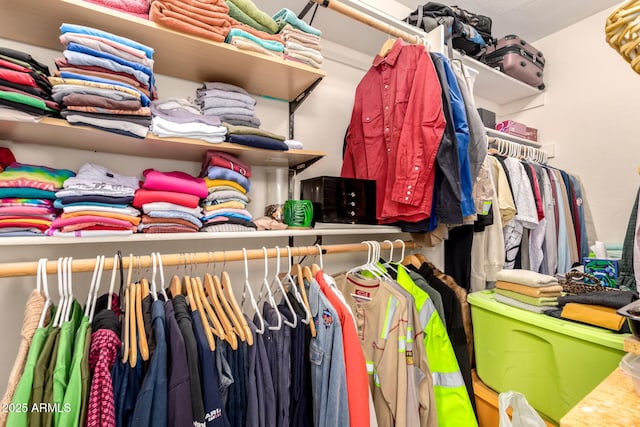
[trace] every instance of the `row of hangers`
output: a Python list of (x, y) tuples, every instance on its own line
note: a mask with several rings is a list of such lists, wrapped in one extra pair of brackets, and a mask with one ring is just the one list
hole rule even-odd
[(489, 154), (497, 154), (514, 158), (536, 162), (542, 164), (547, 164), (548, 160), (548, 155), (545, 151), (532, 147), (495, 137), (490, 137), (489, 142), (492, 146), (489, 150)]

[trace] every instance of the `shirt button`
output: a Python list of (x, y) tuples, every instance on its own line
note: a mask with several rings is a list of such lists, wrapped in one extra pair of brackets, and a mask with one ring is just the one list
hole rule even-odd
[(390, 148), (387, 148), (387, 151), (390, 152), (391, 151)]
[(368, 117), (366, 117), (366, 121), (369, 121), (371, 119)]
[(412, 193), (409, 191), (407, 191), (407, 195), (410, 195)]
[(385, 106), (385, 109), (388, 110), (389, 108), (389, 106)]
[(410, 189), (413, 187), (410, 185), (406, 188)]
[(388, 132), (389, 130), (388, 126), (386, 129), (385, 127), (385, 132)]
[(385, 84), (384, 88), (387, 89), (388, 89), (388, 85)]
[(417, 166), (416, 165), (414, 169), (417, 170), (420, 168)]
[(405, 197), (405, 201), (406, 199), (408, 202), (409, 198), (410, 197)]

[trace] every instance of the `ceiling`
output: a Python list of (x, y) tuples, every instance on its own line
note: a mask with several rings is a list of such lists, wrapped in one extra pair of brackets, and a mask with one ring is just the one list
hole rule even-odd
[[(493, 21), (492, 34), (498, 38), (508, 34), (516, 34), (528, 41), (532, 42), (577, 22), (596, 13), (620, 3), (620, 0), (496, 0), (487, 1), (466, 0), (441, 0), (440, 3), (459, 6), (472, 12), (490, 16)], [(387, 36), (376, 30), (342, 15), (335, 11), (319, 7), (311, 24), (323, 32), (323, 38), (365, 53), (371, 55), (376, 54)], [(344, 3), (352, 5), (361, 9), (367, 7), (377, 9), (392, 19), (401, 20), (419, 5), (427, 2), (420, 0), (340, 0)], [(306, 4), (306, 0), (253, 0), (259, 7), (271, 15), (283, 7), (287, 7), (296, 13), (300, 13)], [(316, 6), (303, 18), (308, 23)]]

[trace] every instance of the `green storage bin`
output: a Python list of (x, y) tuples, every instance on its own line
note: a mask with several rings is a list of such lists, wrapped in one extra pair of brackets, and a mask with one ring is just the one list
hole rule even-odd
[(562, 320), (512, 307), (494, 300), (493, 291), (482, 291), (469, 294), (474, 334), (476, 373), (483, 382), (497, 392), (513, 390), (523, 393), (531, 405), (542, 415), (557, 423), (574, 406), (616, 368), (624, 355), (623, 342), (627, 334), (618, 334), (599, 328)]

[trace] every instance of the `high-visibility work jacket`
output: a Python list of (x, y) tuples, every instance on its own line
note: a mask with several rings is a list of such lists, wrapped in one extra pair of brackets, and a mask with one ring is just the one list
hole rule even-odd
[(477, 422), (454, 351), (445, 327), (442, 322), (429, 295), (415, 284), (404, 267), (399, 264), (394, 264), (397, 270), (397, 282), (414, 297), (416, 307), (419, 313), (419, 323), (422, 327), (424, 332), (424, 344), (433, 381), (438, 423), (440, 427), (474, 427), (478, 426)]

